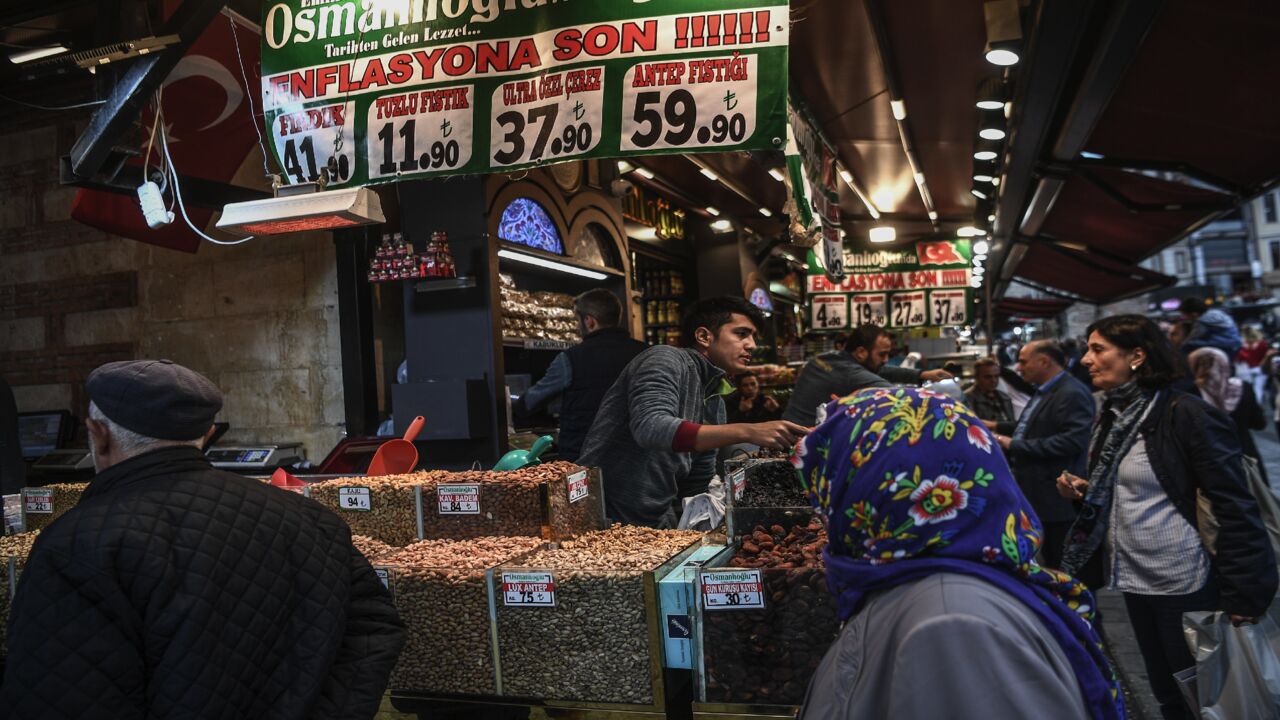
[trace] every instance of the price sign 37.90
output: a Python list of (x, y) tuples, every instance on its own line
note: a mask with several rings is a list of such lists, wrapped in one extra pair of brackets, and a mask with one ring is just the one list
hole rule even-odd
[(490, 167), (503, 167), (543, 161), (550, 162), (586, 153), (594, 149), (601, 141), (603, 117), (603, 68), (585, 68), (567, 72), (544, 75), (535, 78), (504, 83), (494, 91), (492, 102), (490, 153)]
[(627, 151), (733, 146), (747, 141), (755, 131), (757, 98), (757, 55), (735, 56), (638, 64), (627, 72), (623, 99), (621, 149)]

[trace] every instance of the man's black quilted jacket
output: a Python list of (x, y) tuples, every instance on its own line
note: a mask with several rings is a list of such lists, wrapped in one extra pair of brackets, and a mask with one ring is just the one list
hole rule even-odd
[(404, 640), (404, 629), (387, 593), (367, 561), (352, 547), (349, 528), (332, 512), (299, 495), (212, 468), (196, 448), (185, 447), (154, 450), (108, 469), (94, 478), (79, 504), (44, 530), (35, 545), (14, 598), (9, 628), (9, 654), (0, 701), (0, 715), (21, 720), (52, 718), (282, 720), (371, 719)]

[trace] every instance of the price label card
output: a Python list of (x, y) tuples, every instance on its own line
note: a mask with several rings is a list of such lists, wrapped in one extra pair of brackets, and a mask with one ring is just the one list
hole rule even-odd
[(272, 120), (271, 129), (276, 151), (290, 183), (315, 182), (320, 176), (320, 169), (327, 167), (331, 158), (335, 159), (337, 173), (330, 176), (330, 185), (338, 185), (351, 179), (355, 161), (354, 102), (313, 107), (283, 114)]
[(367, 172), (370, 179), (413, 173), (430, 173), (452, 171), (466, 164), (472, 157), (474, 86), (462, 86), (391, 95), (377, 98), (369, 106), (367, 122)]
[(26, 513), (33, 514), (52, 514), (54, 510), (53, 491), (40, 488), (24, 489), (23, 493)]
[(955, 326), (967, 324), (967, 294), (965, 290), (935, 290), (930, 293), (930, 325), (939, 326)]
[(707, 148), (738, 145), (751, 138), (756, 128), (758, 56), (753, 54), (644, 63), (632, 66), (624, 76), (621, 149), (625, 151)]
[(340, 509), (348, 511), (371, 511), (371, 490), (367, 487), (340, 487), (338, 490), (338, 499)]
[(603, 67), (589, 67), (503, 83), (493, 92), (490, 145), (490, 166), (497, 167), (540, 161), (553, 162), (590, 152), (601, 142), (603, 121), (604, 73)]
[(385, 588), (389, 589), (389, 571), (385, 568), (374, 568), (378, 577)]
[(552, 573), (502, 573), (502, 584), (504, 604), (510, 606), (541, 607), (555, 607), (555, 585)]
[(584, 470), (572, 474), (567, 477), (568, 491), (568, 498), (570, 503), (574, 503), (587, 497), (589, 493), (588, 472)]
[(453, 514), (480, 514), (480, 502), (479, 498), (480, 488), (479, 484), (464, 484), (446, 483), (437, 485), (438, 512), (442, 515)]
[(759, 569), (752, 570), (706, 572), (702, 576), (703, 607), (708, 610), (764, 608), (762, 577)]
[(739, 469), (729, 474), (729, 484), (732, 495), (735, 500), (740, 500), (745, 489), (745, 469)]
[(813, 295), (812, 299), (811, 312), (811, 323), (812, 329), (838, 329), (847, 328), (849, 324), (848, 297), (844, 295)]
[(924, 326), (927, 321), (925, 293), (921, 291), (908, 293), (894, 293), (889, 298), (889, 323), (895, 327), (913, 327)]
[(854, 327), (869, 324), (873, 324), (883, 327), (886, 322), (886, 306), (887, 296), (883, 294), (856, 294), (850, 296), (852, 319)]

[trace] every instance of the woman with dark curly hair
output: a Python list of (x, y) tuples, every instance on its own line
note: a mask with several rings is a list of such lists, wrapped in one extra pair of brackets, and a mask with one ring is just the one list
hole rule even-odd
[[(1081, 502), (1079, 514), (1070, 531), (1064, 555), (1064, 570), (1077, 574), (1101, 549), (1107, 586), (1122, 591), (1153, 690), (1165, 719), (1193, 717), (1181, 699), (1173, 674), (1196, 664), (1183, 639), (1182, 612), (1197, 610), (1224, 610), (1238, 624), (1255, 621), (1266, 610), (1277, 590), (1276, 563), (1256, 503), (1246, 485), (1241, 448), (1232, 419), (1202, 399), (1170, 387), (1185, 371), (1183, 360), (1153, 321), (1141, 315), (1120, 315), (1102, 319), (1089, 327), (1087, 353), (1081, 360), (1106, 398), (1091, 439), (1087, 480), (1064, 472), (1057, 481), (1061, 495)], [(1206, 497), (1220, 526), (1214, 553), (1204, 547), (1197, 529), (1197, 494)]]

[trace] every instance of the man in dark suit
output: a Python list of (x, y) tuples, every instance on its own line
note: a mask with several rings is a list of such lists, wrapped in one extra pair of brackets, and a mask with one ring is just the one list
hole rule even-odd
[(1026, 344), (1019, 352), (1018, 369), (1022, 377), (1038, 388), (1015, 423), (988, 423), (996, 433), (996, 440), (1004, 450), (1020, 487), (1039, 517), (1044, 529), (1042, 563), (1051, 567), (1060, 567), (1066, 535), (1076, 514), (1072, 503), (1062, 498), (1056, 491), (1056, 478), (1064, 471), (1083, 477), (1087, 476), (1087, 453), (1096, 405), (1089, 389), (1065, 371), (1066, 358), (1061, 347), (1054, 341), (1042, 340)]

